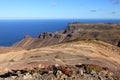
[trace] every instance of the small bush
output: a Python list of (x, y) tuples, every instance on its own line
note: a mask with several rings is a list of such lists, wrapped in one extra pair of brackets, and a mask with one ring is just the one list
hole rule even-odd
[(46, 54), (46, 56), (49, 56), (49, 54)]
[(91, 72), (93, 70), (97, 72), (99, 72), (103, 70), (102, 67), (101, 67), (97, 65), (87, 64), (86, 63), (85, 68), (87, 72)]
[(61, 56), (60, 55), (56, 55), (55, 58), (57, 59), (61, 59)]
[(10, 62), (14, 62), (16, 60), (12, 59), (11, 58)]
[(29, 58), (38, 58), (42, 56), (39, 55), (35, 55), (37, 56), (32, 56)]

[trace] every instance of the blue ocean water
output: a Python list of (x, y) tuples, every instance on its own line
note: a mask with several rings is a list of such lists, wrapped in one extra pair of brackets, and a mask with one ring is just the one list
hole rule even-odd
[(114, 20), (107, 20), (103, 19), (105, 20), (100, 19), (102, 20), (94, 19), (93, 20), (87, 19), (47, 19), (49, 20), (45, 19), (43, 20), (0, 20), (0, 46), (10, 46), (24, 38), (25, 35), (28, 34), (32, 36), (33, 37), (37, 36), (38, 35), (43, 32), (53, 32), (57, 31), (62, 30), (67, 27), (68, 24), (74, 22), (89, 23), (120, 23), (120, 19)]

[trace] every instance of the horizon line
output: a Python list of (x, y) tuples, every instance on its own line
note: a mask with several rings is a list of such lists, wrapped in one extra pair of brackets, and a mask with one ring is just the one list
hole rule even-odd
[(12, 19), (11, 17), (11, 19), (9, 18), (7, 19), (0, 19), (1, 20), (61, 20), (59, 19), (64, 20), (68, 20), (72, 19), (70, 20), (75, 19), (75, 20), (77, 19), (81, 19), (81, 20), (83, 19), (88, 20), (86, 19), (92, 20), (96, 20), (94, 19), (101, 20), (112, 20), (110, 19), (115, 20), (120, 20), (119, 18), (41, 18), (39, 19), (35, 18), (37, 19), (33, 18), (30, 19), (28, 18), (23, 19), (25, 18)]

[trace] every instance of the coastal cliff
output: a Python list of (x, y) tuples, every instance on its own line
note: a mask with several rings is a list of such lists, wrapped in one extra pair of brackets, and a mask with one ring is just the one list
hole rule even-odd
[(98, 40), (102, 41), (115, 45), (120, 46), (120, 24), (92, 24), (76, 23), (72, 23), (70, 24), (69, 24), (65, 30), (54, 32), (55, 33), (45, 32), (43, 33), (34, 38), (31, 37), (27, 35), (20, 41), (13, 45), (13, 47), (18, 47), (26, 49), (39, 48), (39, 47), (51, 45), (65, 42), (80, 40)]

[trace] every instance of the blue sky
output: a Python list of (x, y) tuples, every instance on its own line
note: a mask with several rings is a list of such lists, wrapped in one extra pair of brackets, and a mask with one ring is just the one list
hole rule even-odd
[(82, 19), (97, 19), (95, 18), (104, 19), (120, 19), (120, 0), (0, 0), (0, 19), (77, 19), (75, 18)]

